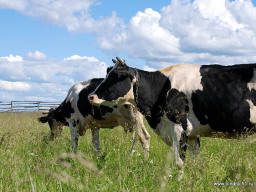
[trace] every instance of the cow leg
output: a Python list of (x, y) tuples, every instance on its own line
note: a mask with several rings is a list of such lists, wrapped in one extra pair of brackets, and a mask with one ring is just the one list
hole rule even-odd
[(173, 127), (172, 131), (172, 135), (173, 145), (175, 156), (176, 165), (178, 166), (179, 170), (178, 176), (178, 180), (181, 180), (183, 176), (183, 166), (185, 158), (185, 153), (186, 153), (188, 137), (187, 136), (183, 129), (181, 124), (175, 124)]
[(145, 132), (140, 128), (139, 127), (136, 134), (136, 131), (133, 132), (132, 139), (133, 140), (132, 143), (133, 143), (131, 149), (131, 157), (135, 151), (134, 148), (137, 141), (137, 134), (138, 136), (140, 141), (143, 148), (144, 155), (145, 159), (148, 159), (149, 157), (149, 151), (150, 139), (150, 135), (146, 132)]
[(150, 136), (146, 129), (146, 128), (143, 121), (143, 116), (138, 112), (136, 112), (136, 116), (137, 120), (135, 122), (135, 130), (133, 134), (133, 141), (132, 152), (134, 151), (133, 149), (136, 142), (136, 134), (137, 134), (140, 140), (141, 144), (142, 145), (145, 159), (148, 159), (149, 155)]
[(184, 161), (185, 159), (185, 157), (186, 153), (185, 155), (187, 148), (188, 138), (185, 132), (183, 131), (181, 134), (181, 136), (179, 142), (179, 155), (181, 160)]
[(178, 124), (174, 124), (174, 125), (171, 132), (172, 136), (173, 146), (175, 155), (175, 159), (177, 166), (181, 168), (183, 166), (184, 162), (183, 162), (185, 158), (185, 154), (187, 147), (187, 142), (188, 138), (186, 134), (183, 130), (182, 125)]
[(150, 136), (146, 129), (143, 119), (143, 118), (142, 114), (137, 111), (136, 116), (137, 114), (137, 122), (138, 126), (137, 133), (139, 137), (141, 144), (143, 148), (144, 154), (145, 159), (148, 159), (149, 157), (149, 152), (150, 140)]
[(100, 141), (99, 138), (99, 129), (97, 128), (95, 129), (91, 129), (92, 133), (92, 141), (93, 145), (97, 152), (100, 157), (101, 155)]
[(135, 152), (134, 148), (135, 148), (136, 141), (137, 143), (136, 131), (134, 130), (132, 134), (132, 146), (130, 151), (130, 155), (133, 156), (134, 151)]
[[(146, 130), (144, 129), (140, 129), (142, 128), (140, 126), (137, 131), (138, 137), (139, 135), (140, 142), (143, 148), (144, 154), (145, 159), (148, 159), (149, 157), (149, 152), (150, 140), (150, 136)], [(144, 125), (142, 126), (145, 128)]]
[(70, 123), (69, 121), (69, 125), (71, 136), (71, 144), (73, 153), (77, 153), (78, 141), (79, 137), (79, 133), (77, 124), (75, 120), (73, 119)]

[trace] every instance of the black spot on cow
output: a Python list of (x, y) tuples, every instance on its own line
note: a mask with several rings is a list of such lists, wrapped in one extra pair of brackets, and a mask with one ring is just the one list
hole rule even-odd
[(71, 103), (70, 101), (66, 101), (68, 102), (64, 103), (62, 110), (63, 112), (63, 116), (67, 118), (70, 118), (72, 113), (74, 113), (74, 109), (72, 108)]
[[(57, 109), (53, 111), (50, 116), (48, 116), (49, 119), (55, 119), (57, 121), (62, 123), (63, 124), (68, 125), (68, 124), (65, 118), (70, 118), (72, 113), (74, 113), (74, 109), (71, 107), (71, 103), (68, 101), (67, 103), (66, 100), (65, 100), (56, 108)], [(49, 122), (50, 128), (53, 123), (53, 121), (52, 120)]]
[[(138, 83), (134, 84), (134, 89), (133, 87), (135, 99), (136, 97), (137, 99), (137, 105), (141, 113), (144, 114), (150, 126), (154, 129), (155, 129), (157, 125), (161, 120), (161, 119), (166, 111), (166, 96), (171, 87), (169, 79), (165, 76), (159, 72), (149, 72), (136, 69), (130, 68), (130, 74), (134, 76), (136, 76), (136, 72), (137, 74), (138, 79)], [(150, 78), (150, 83), (149, 81)]]
[(184, 130), (188, 129), (187, 128), (187, 114), (189, 110), (188, 103), (188, 101), (185, 94), (184, 93), (179, 91), (176, 89), (172, 89), (168, 92), (166, 100), (167, 104), (166, 106), (167, 116), (171, 121), (177, 124), (181, 124)]
[(250, 108), (249, 104), (247, 100), (251, 100), (255, 106), (256, 102), (256, 91), (254, 90), (250, 91), (246, 84), (252, 79), (255, 65), (251, 64), (243, 65), (226, 66), (214, 65), (202, 66), (200, 70), (202, 78), (201, 83), (203, 87), (203, 90), (196, 90), (192, 95), (193, 110), (200, 123), (204, 125), (209, 124), (211, 128), (217, 131), (230, 132), (244, 132), (246, 128), (251, 128), (254, 126), (250, 121)]
[[(187, 124), (186, 115), (189, 109), (188, 105), (188, 101), (184, 93), (180, 92), (175, 89), (171, 89), (171, 83), (169, 79), (164, 75), (158, 71), (154, 72), (147, 72), (138, 70), (139, 76), (139, 82), (140, 86), (138, 88), (138, 93), (139, 95), (137, 104), (141, 112), (145, 115), (148, 122), (150, 126), (154, 129), (160, 123), (161, 119), (165, 113), (170, 120), (175, 123), (182, 124), (183, 129), (186, 130)], [(148, 80), (152, 80), (149, 82)]]

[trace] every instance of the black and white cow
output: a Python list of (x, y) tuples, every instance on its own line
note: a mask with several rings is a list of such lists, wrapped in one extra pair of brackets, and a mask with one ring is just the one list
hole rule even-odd
[[(119, 125), (123, 126), (125, 130), (134, 131), (133, 138), (132, 152), (136, 139), (135, 135), (137, 134), (143, 147), (145, 157), (148, 157), (149, 153), (149, 148), (150, 136), (147, 131), (144, 125), (143, 120), (143, 116), (137, 111), (133, 111), (132, 105), (123, 105), (110, 107), (100, 106), (100, 107), (91, 105), (88, 99), (88, 94), (92, 92), (100, 83), (104, 79), (91, 79), (91, 80), (80, 82), (72, 86), (68, 92), (66, 99), (61, 103), (59, 107), (49, 112), (47, 116), (39, 118), (38, 120), (43, 123), (48, 122), (51, 130), (51, 138), (54, 138), (60, 134), (63, 129), (64, 124), (65, 125), (69, 126), (71, 134), (71, 143), (73, 152), (77, 153), (78, 139), (80, 134), (80, 136), (84, 135), (87, 129), (91, 129), (92, 133), (92, 139), (93, 145), (100, 154), (99, 128), (113, 128)], [(135, 113), (138, 118), (135, 121)]]
[(207, 137), (212, 136), (219, 137), (221, 132), (223, 137), (235, 137), (244, 134), (251, 134), (256, 132), (255, 128), (256, 118), (256, 64), (248, 64), (228, 66), (214, 65), (201, 65), (179, 64), (153, 72), (144, 71), (129, 67), (125, 64), (124, 60), (117, 58), (117, 63), (109, 72), (106, 77), (93, 93), (88, 96), (92, 104), (110, 106), (128, 103), (135, 104), (141, 113), (144, 114), (149, 124), (154, 130), (169, 146), (173, 145), (175, 154), (175, 159), (178, 166), (182, 167), (185, 156), (185, 152), (188, 146), (189, 151), (193, 152), (200, 147), (199, 138), (201, 136)]

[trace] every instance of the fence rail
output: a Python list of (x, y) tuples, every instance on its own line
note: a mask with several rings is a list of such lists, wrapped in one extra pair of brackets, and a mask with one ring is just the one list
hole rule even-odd
[(59, 106), (61, 102), (52, 102), (34, 101), (20, 101), (2, 102), (0, 100), (0, 112), (14, 112), (31, 111), (43, 111), (48, 110), (53, 107), (57, 107)]

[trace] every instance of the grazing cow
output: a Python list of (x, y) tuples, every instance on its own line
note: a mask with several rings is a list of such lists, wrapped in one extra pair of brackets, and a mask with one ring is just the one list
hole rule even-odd
[(48, 116), (43, 116), (39, 118), (38, 117), (38, 121), (42, 123), (48, 123), (49, 127), (50, 127), (51, 131), (50, 139), (53, 140), (59, 136), (63, 130), (65, 126), (68, 126), (68, 123), (65, 121), (62, 122), (58, 121), (54, 118), (54, 114), (57, 108), (55, 106), (48, 111), (44, 111), (43, 114)]
[(164, 141), (167, 144), (174, 147), (176, 165), (182, 167), (187, 146), (190, 152), (195, 153), (200, 146), (199, 139), (200, 136), (210, 137), (211, 136), (217, 137), (219, 136), (233, 138), (242, 134), (251, 134), (256, 132), (255, 128), (256, 118), (256, 64), (248, 64), (228, 66), (214, 65), (201, 65), (179, 64), (153, 72), (144, 71), (129, 67), (126, 65), (124, 60), (117, 58), (116, 64), (109, 72), (106, 77), (93, 93), (88, 96), (92, 104), (110, 106), (131, 103), (137, 106), (138, 110), (145, 116), (149, 124), (154, 130)]
[[(49, 112), (49, 113), (46, 117), (42, 117), (38, 119), (40, 122), (44, 123), (48, 122), (51, 130), (51, 138), (58, 136), (61, 132), (64, 125), (69, 126), (71, 133), (71, 143), (73, 152), (77, 152), (78, 141), (79, 135), (82, 136), (87, 129), (91, 129), (92, 133), (92, 139), (93, 145), (100, 154), (99, 132), (99, 128), (113, 128), (119, 125), (123, 126), (127, 130), (134, 131), (138, 134), (139, 138), (144, 150), (145, 157), (148, 157), (149, 149), (149, 144), (150, 136), (147, 131), (144, 125), (143, 120), (143, 116), (138, 112), (133, 110), (131, 105), (123, 105), (119, 106), (107, 107), (103, 106), (99, 107), (91, 105), (88, 99), (88, 94), (92, 92), (100, 83), (104, 79), (91, 79), (91, 80), (80, 82), (71, 87), (69, 91), (65, 100), (61, 103), (59, 107)], [(133, 133), (134, 137), (133, 143), (132, 150), (136, 139)]]

